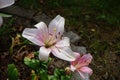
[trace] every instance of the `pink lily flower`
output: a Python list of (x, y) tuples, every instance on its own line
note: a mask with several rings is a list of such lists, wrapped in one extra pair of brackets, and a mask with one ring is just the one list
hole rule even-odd
[[(13, 4), (14, 4), (15, 0), (0, 0), (0, 9), (10, 6)], [(3, 21), (2, 17), (0, 15), (0, 27), (2, 25)]]
[(86, 78), (86, 74), (91, 75), (93, 73), (92, 68), (91, 70), (88, 66), (90, 62), (91, 63), (92, 58), (91, 54), (85, 54), (82, 56), (80, 56), (80, 54), (75, 52), (76, 56), (76, 60), (71, 62), (71, 66), (70, 67), (71, 71), (74, 71), (72, 72), (77, 71), (80, 75), (82, 79), (85, 79)]
[(48, 60), (49, 54), (51, 53), (55, 56), (61, 59), (69, 61), (73, 61), (75, 60), (75, 56), (71, 49), (70, 48), (70, 42), (68, 37), (62, 37), (64, 30), (65, 19), (59, 15), (55, 17), (49, 24), (48, 29), (45, 23), (44, 22), (40, 22), (34, 26), (37, 28), (26, 28), (23, 32), (22, 36), (26, 38), (35, 44), (41, 46), (39, 50), (39, 59), (44, 60), (46, 60), (44, 61)]

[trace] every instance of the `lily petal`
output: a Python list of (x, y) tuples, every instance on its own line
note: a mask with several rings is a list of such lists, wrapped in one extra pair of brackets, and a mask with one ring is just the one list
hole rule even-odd
[(3, 20), (1, 16), (0, 17), (0, 28), (3, 22)]
[(56, 43), (56, 47), (61, 47), (70, 46), (70, 39), (67, 37), (63, 37), (61, 41), (60, 39), (60, 41)]
[(50, 22), (49, 27), (49, 33), (52, 34), (56, 34), (59, 35), (57, 34), (62, 35), (64, 31), (64, 29), (65, 19), (59, 15), (58, 15)]
[(48, 49), (44, 47), (41, 47), (39, 51), (39, 59), (42, 60), (47, 61), (50, 53), (51, 51), (51, 49)]
[(76, 59), (75, 61), (70, 62), (72, 66), (73, 65), (74, 66), (78, 64), (80, 57), (80, 53), (74, 52)]
[(86, 73), (78, 71), (78, 72), (80, 76), (80, 80), (89, 80), (89, 75)]
[(44, 42), (43, 44), (42, 39), (39, 34), (40, 34), (38, 29), (35, 29), (28, 28), (24, 29), (24, 30), (22, 34), (23, 37), (26, 38), (35, 44), (40, 46), (44, 45)]
[(92, 69), (91, 69), (88, 67), (81, 67), (79, 71), (81, 71), (90, 75), (93, 73)]
[(92, 58), (91, 54), (86, 54), (84, 55), (79, 59), (79, 63), (78, 64), (82, 66), (85, 66), (89, 65), (90, 62), (91, 64)]
[(77, 68), (72, 65), (70, 65), (70, 70), (74, 72), (76, 69)]
[(75, 56), (71, 49), (69, 48), (71, 47), (64, 47), (60, 48), (53, 48), (52, 51), (53, 55), (61, 59), (68, 61), (74, 61), (75, 60)]
[(0, 0), (0, 8), (4, 8), (10, 6), (15, 3), (15, 0)]
[(43, 32), (47, 34), (48, 34), (48, 32), (47, 25), (43, 22), (39, 22), (38, 24), (34, 25), (34, 26), (42, 32)]
[(80, 73), (81, 79), (85, 80), (83, 79), (85, 79), (85, 76), (82, 72), (78, 71), (79, 75)]
[(42, 35), (44, 40), (44, 41), (49, 38), (48, 35), (49, 37), (47, 26), (44, 22), (39, 22), (38, 24), (34, 25), (39, 31), (40, 35)]
[(76, 59), (80, 58), (80, 53), (74, 52), (74, 53), (76, 57)]

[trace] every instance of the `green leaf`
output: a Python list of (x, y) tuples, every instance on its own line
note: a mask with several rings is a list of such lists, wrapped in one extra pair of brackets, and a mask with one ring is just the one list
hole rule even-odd
[(48, 80), (48, 75), (46, 70), (42, 69), (39, 71), (40, 80)]
[(31, 59), (26, 57), (24, 59), (24, 63), (29, 67), (35, 70), (39, 68), (40, 66), (40, 61), (35, 59)]
[[(70, 80), (71, 76), (71, 74), (67, 75), (67, 73), (66, 75), (64, 69), (60, 69), (56, 68), (54, 71), (54, 78), (57, 80)], [(51, 80), (52, 80), (52, 79), (51, 78)]]
[(56, 80), (54, 76), (52, 75), (48, 75), (48, 80)]
[(13, 15), (3, 14), (5, 13), (0, 13), (0, 16), (5, 17), (11, 17)]
[(31, 76), (32, 79), (30, 80), (38, 80), (38, 78), (36, 74), (34, 72)]
[(18, 78), (18, 71), (15, 65), (13, 64), (9, 64), (7, 68), (8, 79), (11, 80), (17, 80)]

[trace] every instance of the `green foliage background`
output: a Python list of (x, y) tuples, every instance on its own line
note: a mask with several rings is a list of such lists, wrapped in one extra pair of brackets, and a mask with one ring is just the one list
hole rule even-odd
[(119, 2), (120, 4), (120, 0), (115, 0), (117, 1), (111, 0), (49, 0), (47, 3), (47, 5), (51, 8), (59, 8), (61, 7), (65, 10), (62, 12), (68, 13), (65, 15), (70, 15), (76, 17), (80, 17), (78, 16), (84, 15), (82, 16), (89, 15), (91, 17), (97, 19), (95, 20), (99, 20), (101, 19), (105, 20), (110, 24), (119, 24), (120, 20), (120, 7)]
[[(63, 10), (60, 12), (58, 13), (66, 16), (72, 16), (72, 18), (82, 18), (82, 20), (90, 18), (94, 18), (94, 20), (104, 20), (110, 24), (112, 24), (119, 25), (120, 21), (120, 4), (119, 6), (120, 0), (115, 0), (117, 1), (113, 0), (20, 0), (19, 3), (20, 6), (27, 8), (31, 8), (40, 9), (41, 7), (43, 8), (47, 8), (45, 9), (44, 10), (48, 9), (46, 10), (50, 9), (48, 10), (58, 9), (58, 10), (62, 9)], [(43, 4), (40, 4), (40, 1), (43, 1)], [(56, 14), (58, 14), (57, 12)]]

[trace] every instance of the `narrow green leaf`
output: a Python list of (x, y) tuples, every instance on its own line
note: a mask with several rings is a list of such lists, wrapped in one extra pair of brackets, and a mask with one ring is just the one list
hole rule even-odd
[(52, 75), (48, 75), (48, 80), (59, 80), (55, 78), (56, 77)]
[(7, 68), (8, 79), (11, 80), (17, 80), (18, 78), (18, 71), (15, 65), (13, 64), (9, 64)]
[(0, 13), (0, 16), (5, 17), (11, 17), (13, 15), (3, 14), (5, 13)]
[(35, 73), (31, 75), (32, 79), (30, 80), (38, 80), (38, 78), (36, 74)]
[(48, 80), (48, 75), (46, 70), (42, 69), (39, 71), (40, 80)]

